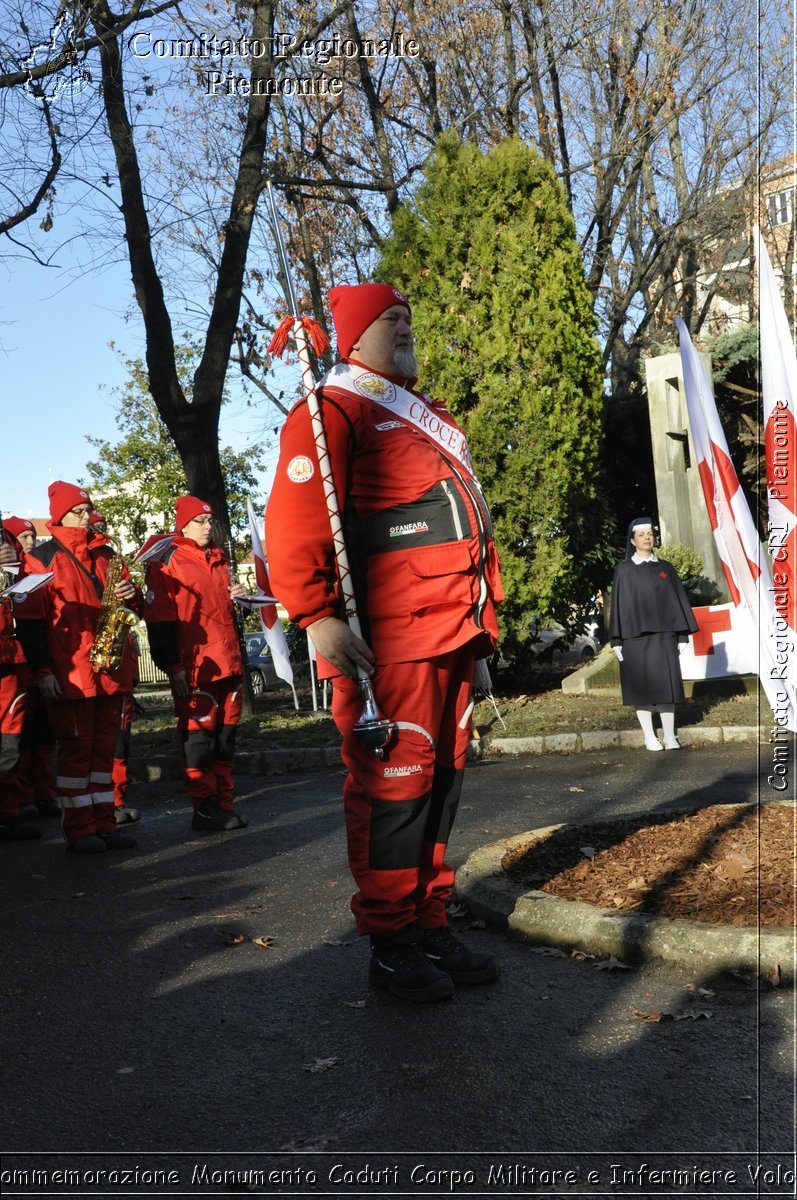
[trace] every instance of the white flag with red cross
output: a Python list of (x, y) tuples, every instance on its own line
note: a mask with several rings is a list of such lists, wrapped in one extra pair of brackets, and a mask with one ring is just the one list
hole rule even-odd
[(778, 282), (759, 229), (755, 226), (754, 233), (759, 283), (759, 312), (762, 386), (768, 504), (768, 542), (773, 561), (774, 601), (777, 615), (794, 633), (797, 629), (797, 494), (797, 357)]
[[(261, 604), (259, 610), (267, 644), (270, 650), (276, 674), (293, 687), (293, 674), (286, 637), (278, 615), (276, 603)], [(247, 498), (247, 506), (256, 582), (259, 591), (269, 597), (271, 593), (265, 556), (255, 514), (251, 501)]]
[(699, 680), (758, 673), (758, 655), (756, 643), (756, 633), (745, 608), (730, 604), (695, 607), (693, 611), (699, 630), (691, 636), (688, 644), (679, 657), (682, 676), (686, 680)]
[(685, 396), (700, 478), (717, 549), (733, 604), (744, 610), (751, 629), (753, 648), (757, 655), (757, 671), (779, 727), (797, 731), (797, 698), (794, 675), (793, 638), (782, 636), (777, 627), (772, 578), (756, 527), (733, 465), (714, 401), (711, 384), (683, 321), (676, 317), (684, 378)]

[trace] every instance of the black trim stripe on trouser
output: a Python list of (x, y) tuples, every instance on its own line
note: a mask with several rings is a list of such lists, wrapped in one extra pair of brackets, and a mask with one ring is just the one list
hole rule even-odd
[(336, 678), (332, 713), (343, 736), (343, 758), (350, 771), (344, 789), (349, 862), (358, 890), (351, 903), (359, 933), (389, 935), (410, 927), (429, 928), (446, 923), (445, 903), (453, 885), (454, 873), (445, 861), (446, 844), (458, 805), (469, 738), (473, 652), (468, 645), (425, 662), (382, 665), (373, 679), (378, 704), (400, 727), (380, 761), (351, 732), (362, 708), (356, 681)]
[(435, 769), (435, 781), (432, 791), (415, 800), (403, 801), (382, 801), (377, 799), (371, 800), (371, 811), (369, 853), (369, 867), (373, 870), (402, 870), (414, 868), (421, 859), (425, 847), (438, 845), (447, 846), (460, 798), (464, 772), (448, 768)]

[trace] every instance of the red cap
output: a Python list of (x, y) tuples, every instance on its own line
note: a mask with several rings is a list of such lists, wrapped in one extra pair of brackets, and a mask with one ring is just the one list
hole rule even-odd
[(32, 521), (14, 516), (10, 516), (3, 519), (2, 523), (5, 529), (9, 531), (13, 536), (18, 537), (19, 534), (27, 530), (35, 533), (35, 527)]
[(54, 481), (49, 486), (48, 491), (50, 512), (52, 521), (56, 524), (60, 523), (65, 514), (80, 505), (85, 503), (92, 504), (87, 491), (77, 485), (61, 481)]
[(197, 516), (205, 514), (213, 516), (213, 510), (209, 504), (196, 497), (190, 495), (179, 498), (175, 505), (175, 527), (177, 532), (181, 534), (186, 525)]
[(404, 295), (392, 285), (379, 283), (366, 283), (358, 285), (343, 285), (332, 288), (329, 294), (329, 304), (335, 328), (338, 352), (341, 358), (347, 358), (356, 342), (365, 331), (381, 314), (394, 305), (403, 305), (411, 313), (410, 304)]

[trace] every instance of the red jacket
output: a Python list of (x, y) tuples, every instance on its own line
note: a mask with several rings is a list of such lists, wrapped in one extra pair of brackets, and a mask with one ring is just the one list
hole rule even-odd
[(212, 544), (206, 551), (189, 538), (176, 536), (162, 560), (151, 563), (148, 569), (145, 613), (152, 656), (156, 664), (169, 675), (184, 668), (190, 686), (242, 674), (243, 669), (233, 601), (230, 596), (230, 576), (228, 559), (220, 548)]
[[(344, 533), (351, 563), (364, 636), (380, 663), (416, 661), (441, 654), (479, 637), (478, 653), (487, 655), (496, 644), (498, 630), (494, 603), (503, 598), (490, 519), (480, 489), (456, 461), (447, 459), (424, 434), (367, 397), (326, 384), (320, 390), (323, 418), (335, 488), (344, 516)], [(266, 513), (266, 541), (271, 586), (291, 615), (303, 628), (324, 615), (343, 615), (339, 604), (332, 537), (306, 399), (293, 406), (282, 432), (279, 462)], [(459, 429), (442, 405), (434, 404), (435, 415), (455, 429)], [(321, 664), (320, 675), (335, 673), (328, 664)]]
[[(26, 661), (21, 645), (15, 635), (13, 609), (11, 599), (0, 599), (0, 666), (5, 666), (21, 664)], [(24, 559), (24, 554), (15, 538), (8, 531), (4, 531), (4, 535), (0, 540), (11, 546), (16, 552), (19, 560)], [(13, 583), (16, 579), (9, 575), (8, 582)], [(0, 565), (0, 576), (3, 570)], [(24, 568), (21, 573), (24, 574)]]
[[(134, 645), (129, 637), (121, 668), (114, 675), (94, 671), (89, 660), (100, 614), (102, 594), (114, 552), (107, 538), (89, 529), (47, 524), (52, 539), (36, 546), (25, 558), (25, 573), (53, 572), (53, 579), (14, 605), (18, 630), (35, 678), (54, 673), (61, 688), (62, 698), (70, 700), (132, 691), (137, 664)], [(125, 605), (140, 613), (142, 605), (138, 594), (133, 601)], [(130, 578), (125, 567), (123, 577)]]

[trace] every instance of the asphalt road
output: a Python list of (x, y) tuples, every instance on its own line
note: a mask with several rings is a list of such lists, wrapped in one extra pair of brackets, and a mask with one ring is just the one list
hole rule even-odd
[[(368, 989), (366, 945), (354, 935), (341, 815), (341, 771), (280, 777), (240, 777), (239, 806), (252, 820), (246, 831), (203, 838), (190, 833), (188, 803), (173, 783), (138, 784), (130, 800), (142, 808), (138, 850), (86, 859), (64, 853), (55, 822), (41, 842), (0, 846), (1, 1182), (2, 1195), (227, 1195), (233, 1192), (302, 1195), (526, 1194), (615, 1195), (794, 1195), (795, 997), (790, 990), (759, 990), (729, 975), (696, 978), (662, 966), (626, 970), (553, 954), (457, 920), (462, 936), (500, 956), (503, 976), (494, 986), (460, 988), (452, 1002), (414, 1007)], [(635, 750), (481, 763), (470, 767), (450, 853), (455, 866), (479, 845), (555, 821), (597, 820), (622, 813), (755, 799), (759, 794), (758, 747), (742, 744), (654, 756)]]

